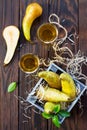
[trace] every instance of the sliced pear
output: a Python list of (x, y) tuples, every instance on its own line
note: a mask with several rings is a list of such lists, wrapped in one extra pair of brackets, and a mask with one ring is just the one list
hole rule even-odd
[(5, 27), (4, 31), (3, 29), (3, 36), (6, 42), (7, 50), (6, 55), (4, 61), (4, 65), (7, 65), (11, 60), (14, 54), (18, 41), (20, 33), (19, 29), (15, 26), (12, 25), (10, 26)]

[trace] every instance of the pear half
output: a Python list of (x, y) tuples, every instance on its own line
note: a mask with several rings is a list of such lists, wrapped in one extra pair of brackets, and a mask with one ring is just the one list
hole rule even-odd
[(14, 54), (18, 41), (20, 33), (19, 29), (15, 26), (11, 25), (12, 26), (8, 26), (4, 28), (3, 32), (3, 36), (6, 42), (7, 50), (6, 55), (4, 61), (4, 65), (7, 65), (11, 60)]

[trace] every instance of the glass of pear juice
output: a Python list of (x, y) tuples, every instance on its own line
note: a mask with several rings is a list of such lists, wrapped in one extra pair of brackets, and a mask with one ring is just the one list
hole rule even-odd
[(39, 57), (31, 53), (26, 53), (28, 54), (23, 55), (20, 60), (19, 62), (19, 66), (22, 71), (28, 74), (31, 74), (37, 71), (39, 67), (40, 63)]
[(50, 23), (43, 23), (42, 26), (41, 24), (37, 30), (37, 36), (39, 40), (40, 41), (42, 41), (40, 42), (44, 44), (48, 44), (52, 43), (57, 39), (58, 35), (58, 30), (56, 26), (54, 24)]

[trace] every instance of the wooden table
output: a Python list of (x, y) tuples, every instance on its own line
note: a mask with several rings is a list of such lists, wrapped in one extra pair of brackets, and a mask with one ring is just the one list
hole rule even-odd
[[(48, 55), (47, 47), (42, 47), (42, 44), (38, 43), (32, 45), (27, 41), (25, 39), (22, 30), (22, 20), (25, 12), (26, 6), (30, 3), (34, 1), (34, 0), (5, 0), (0, 0), (0, 130), (53, 130), (57, 130), (57, 128), (49, 121), (45, 120), (47, 119), (43, 119), (41, 115), (37, 114), (33, 111), (33, 107), (31, 112), (29, 112), (31, 119), (27, 119), (24, 114), (24, 110), (25, 106), (20, 103), (15, 97), (21, 97), (26, 98), (26, 90), (29, 91), (34, 86), (34, 82), (28, 85), (27, 82), (26, 74), (23, 73), (19, 68), (18, 63), (21, 56), (26, 53), (33, 53), (38, 55), (39, 57), (48, 58), (48, 56), (51, 58), (52, 51), (50, 50)], [(36, 39), (36, 31), (39, 25), (43, 23), (48, 21), (48, 18), (51, 13), (56, 13), (60, 18), (60, 22), (68, 31), (68, 35), (75, 33), (79, 36), (79, 39), (75, 39), (76, 43), (75, 48), (71, 48), (75, 54), (79, 49), (87, 55), (87, 44), (86, 46), (87, 38), (87, 1), (85, 0), (35, 0), (36, 1), (43, 7), (43, 12), (42, 16), (36, 19), (33, 24), (31, 30), (31, 35), (32, 39)], [(61, 130), (87, 130), (87, 95), (85, 94), (81, 97), (81, 101), (83, 106), (83, 114), (80, 116), (81, 109), (79, 107), (79, 103), (74, 107), (71, 113), (71, 117), (70, 118), (65, 120), (60, 129)], [(4, 28), (9, 25), (16, 25), (20, 30), (20, 38), (13, 58), (11, 62), (5, 68), (3, 65), (4, 58), (6, 53), (6, 46), (5, 41), (2, 36), (2, 32)], [(7, 92), (7, 88), (9, 84), (15, 80), (18, 84), (17, 90), (10, 94)], [(85, 75), (87, 69), (85, 67)], [(27, 80), (31, 80), (31, 78)]]

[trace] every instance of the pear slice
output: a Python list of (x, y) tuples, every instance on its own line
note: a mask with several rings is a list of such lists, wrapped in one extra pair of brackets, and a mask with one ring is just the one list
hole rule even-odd
[(10, 26), (5, 27), (3, 31), (3, 36), (6, 42), (7, 50), (6, 55), (4, 61), (4, 65), (7, 65), (11, 60), (14, 54), (18, 41), (20, 33), (19, 29), (15, 26), (14, 25), (10, 25)]

